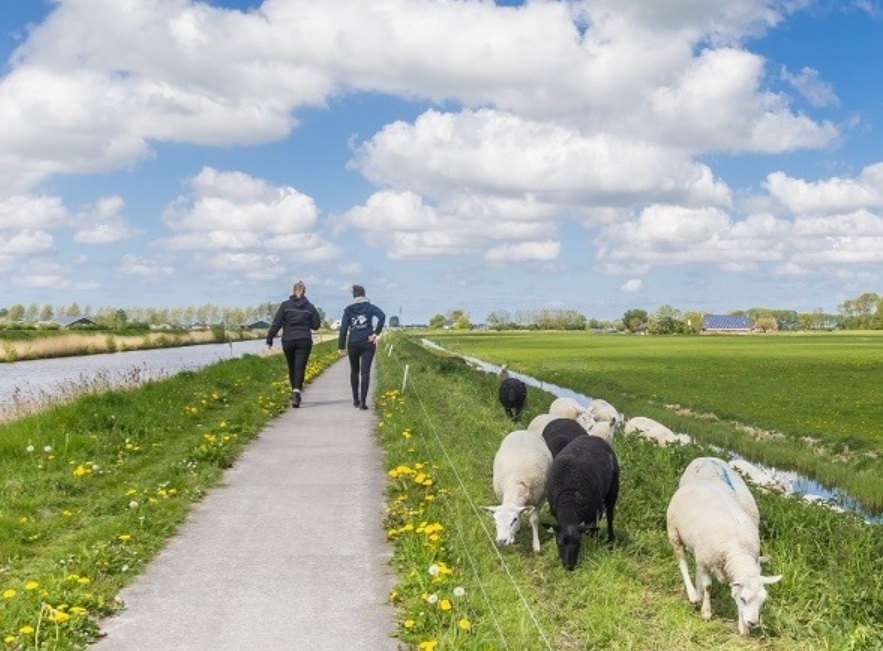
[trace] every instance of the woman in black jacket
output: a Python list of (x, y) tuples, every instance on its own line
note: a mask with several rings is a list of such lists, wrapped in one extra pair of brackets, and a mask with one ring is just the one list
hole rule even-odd
[(299, 279), (294, 285), (292, 295), (281, 303), (267, 334), (266, 342), (268, 349), (272, 348), (274, 338), (281, 328), (283, 332), (281, 339), (283, 352), (287, 361), (290, 385), (292, 389), (291, 403), (294, 408), (300, 407), (306, 368), (312, 345), (312, 330), (318, 330), (322, 322), (317, 309), (305, 296), (306, 285)]
[(366, 296), (364, 287), (354, 284), (352, 288), (353, 301), (345, 308), (341, 321), (338, 343), (339, 355), (348, 354), (351, 369), (350, 380), (354, 406), (366, 411), (370, 380), (370, 369), (376, 349), (376, 342), (385, 324), (385, 313), (378, 307), (372, 304)]

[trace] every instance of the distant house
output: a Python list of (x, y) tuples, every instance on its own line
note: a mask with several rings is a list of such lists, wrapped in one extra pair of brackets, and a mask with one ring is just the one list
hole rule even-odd
[(257, 320), (242, 324), (242, 328), (248, 330), (264, 330), (269, 328), (271, 324), (267, 321), (262, 319)]
[(60, 316), (49, 322), (54, 323), (63, 328), (83, 327), (88, 326), (95, 326), (99, 324), (87, 317)]
[(744, 316), (716, 315), (707, 314), (702, 316), (701, 332), (706, 333), (748, 333), (752, 332), (754, 326), (753, 321), (749, 318)]
[(394, 315), (390, 317), (389, 322), (389, 327), (392, 328), (399, 328), (400, 326), (400, 321), (398, 316)]

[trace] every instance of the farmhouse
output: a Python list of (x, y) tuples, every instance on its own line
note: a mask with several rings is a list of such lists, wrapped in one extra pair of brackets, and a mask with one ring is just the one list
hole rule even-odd
[(750, 333), (753, 329), (753, 324), (752, 320), (744, 316), (718, 315), (705, 314), (702, 318), (701, 328), (701, 332), (709, 334), (718, 333)]
[(264, 330), (269, 328), (270, 324), (267, 320), (260, 319), (256, 320), (242, 324), (241, 328), (248, 330)]
[(92, 326), (98, 325), (97, 323), (88, 317), (60, 316), (49, 322), (57, 324), (63, 328), (68, 328)]

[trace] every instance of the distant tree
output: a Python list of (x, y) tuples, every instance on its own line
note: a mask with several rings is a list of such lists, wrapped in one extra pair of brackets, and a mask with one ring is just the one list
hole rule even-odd
[(36, 303), (32, 303), (26, 308), (25, 315), (25, 319), (29, 322), (35, 322), (39, 314), (39, 308)]
[(838, 310), (843, 314), (846, 326), (851, 329), (869, 329), (874, 320), (874, 314), (880, 301), (880, 297), (875, 293), (869, 292), (861, 295), (853, 299), (849, 299), (845, 301), (838, 306)]
[(39, 317), (41, 321), (51, 321), (54, 317), (54, 312), (52, 306), (48, 304), (44, 304), (41, 309)]
[(10, 307), (8, 311), (8, 316), (9, 320), (14, 321), (22, 321), (25, 311), (24, 305), (19, 304), (15, 304)]
[(622, 319), (623, 327), (630, 332), (635, 332), (648, 322), (648, 314), (645, 310), (637, 309), (632, 309), (625, 312)]
[(114, 314), (114, 322), (117, 327), (123, 327), (127, 324), (128, 320), (128, 315), (124, 309), (118, 309)]
[(465, 330), (470, 330), (472, 326), (469, 316), (464, 312), (459, 312), (456, 318), (452, 318), (452, 328), (456, 329)]
[(702, 326), (702, 319), (703, 315), (701, 312), (693, 311), (685, 312), (683, 319), (684, 325), (684, 332), (686, 333), (693, 334), (699, 332)]
[(446, 319), (443, 314), (437, 314), (431, 317), (428, 324), (430, 328), (442, 328)]
[(775, 317), (771, 314), (761, 316), (757, 317), (754, 321), (755, 328), (762, 330), (764, 332), (774, 332), (778, 330), (779, 323)]
[(9, 314), (9, 309), (4, 307), (5, 308), (0, 308), (0, 318), (7, 318)]
[(65, 308), (63, 314), (70, 317), (78, 317), (82, 316), (81, 309), (79, 305), (76, 302)]
[(504, 310), (497, 310), (488, 314), (486, 321), (488, 327), (495, 329), (504, 329), (511, 321), (509, 313)]

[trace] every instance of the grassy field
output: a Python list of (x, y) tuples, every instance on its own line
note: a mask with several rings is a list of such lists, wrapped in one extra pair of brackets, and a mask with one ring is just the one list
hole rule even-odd
[[(710, 453), (698, 444), (664, 449), (639, 439), (617, 436), (614, 446), (622, 468), (622, 484), (615, 525), (618, 540), (613, 549), (587, 538), (576, 572), (568, 573), (560, 565), (552, 535), (545, 529), (541, 532), (542, 551), (536, 556), (530, 549), (529, 527), (524, 524), (514, 547), (497, 550), (491, 517), (478, 507), (497, 503), (492, 488), (492, 459), (500, 440), (513, 428), (496, 399), (497, 378), (472, 369), (458, 359), (432, 352), (401, 336), (395, 339), (389, 355), (379, 355), (381, 436), (390, 473), (387, 534), (395, 549), (393, 561), (400, 579), (392, 598), (400, 610), (400, 637), (417, 649), (620, 649), (624, 650), (691, 649), (883, 649), (883, 538), (879, 528), (792, 498), (755, 491), (762, 515), (761, 534), (763, 552), (773, 557), (765, 573), (785, 575), (764, 607), (762, 628), (748, 638), (737, 635), (734, 606), (727, 587), (715, 584), (712, 601), (715, 618), (705, 623), (688, 602), (665, 532), (665, 509), (682, 470), (692, 458)], [(448, 338), (441, 341), (524, 369), (524, 357), (512, 355), (512, 337)], [(529, 351), (536, 368), (549, 370), (551, 353), (542, 352), (535, 336), (517, 337), (520, 349)], [(547, 409), (553, 396), (532, 390), (524, 422)], [(549, 379), (562, 386), (571, 375), (549, 372)], [(540, 521), (553, 522), (545, 506)], [(574, 362), (573, 377), (587, 365)], [(495, 345), (498, 355), (487, 354)]]
[[(149, 383), (140, 388), (87, 395), (0, 426), (0, 641), (5, 649), (82, 649), (96, 633), (96, 619), (115, 610), (118, 590), (134, 578), (173, 533), (195, 500), (199, 500), (271, 418), (288, 408), (289, 390), (284, 356), (248, 356), (215, 364), (197, 372), (184, 372), (166, 380)], [(308, 382), (337, 358), (336, 346), (330, 342), (314, 347), (307, 373)]]
[(489, 333), (471, 334), (433, 333), (430, 337), (446, 348), (498, 364), (509, 362), (513, 370), (610, 402), (627, 416), (648, 416), (705, 442), (720, 445), (759, 462), (797, 471), (828, 486), (840, 488), (871, 508), (883, 509), (883, 405), (879, 387), (883, 386), (883, 336), (863, 333), (777, 336), (683, 337), (600, 336), (582, 333)]
[[(513, 428), (496, 400), (497, 378), (474, 370), (460, 360), (429, 351), (403, 335), (390, 334), (376, 360), (378, 431), (388, 473), (388, 505), (383, 527), (394, 550), (392, 560), (398, 579), (390, 599), (397, 608), (397, 635), (406, 647), (417, 651), (562, 650), (752, 649), (797, 650), (883, 650), (883, 539), (880, 528), (794, 499), (756, 492), (762, 515), (763, 552), (774, 558), (766, 573), (784, 575), (763, 610), (763, 627), (748, 638), (736, 633), (735, 607), (726, 587), (714, 587), (712, 620), (705, 623), (688, 603), (664, 530), (664, 508), (681, 471), (690, 459), (709, 452), (697, 445), (663, 449), (642, 441), (618, 436), (614, 444), (623, 472), (615, 525), (618, 542), (611, 548), (587, 538), (575, 573), (562, 570), (550, 531), (541, 530), (542, 552), (533, 554), (526, 524), (513, 547), (497, 549), (491, 516), (478, 507), (496, 503), (491, 484), (492, 457), (502, 437)], [(7, 649), (83, 649), (96, 633), (96, 620), (116, 609), (115, 596), (165, 544), (194, 502), (200, 499), (267, 422), (287, 407), (288, 390), (282, 355), (231, 360), (134, 389), (86, 396), (0, 426), (0, 639)], [(335, 341), (315, 346), (307, 378), (313, 378), (337, 358)], [(546, 410), (553, 396), (532, 390), (525, 419)], [(540, 521), (553, 522), (545, 506)]]

